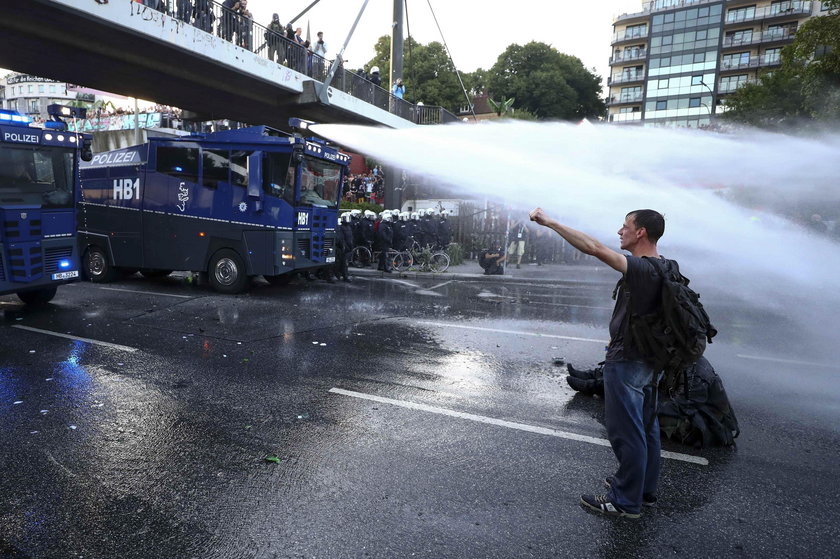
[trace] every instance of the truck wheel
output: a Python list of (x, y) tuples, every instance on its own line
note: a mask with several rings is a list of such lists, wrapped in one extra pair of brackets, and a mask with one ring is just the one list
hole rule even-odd
[(91, 246), (86, 252), (84, 258), (84, 272), (89, 280), (96, 283), (105, 283), (113, 281), (116, 276), (116, 271), (110, 263), (106, 251), (98, 246)]
[(221, 249), (212, 256), (208, 271), (210, 284), (215, 291), (227, 294), (233, 294), (242, 292), (246, 287), (248, 280), (245, 269), (245, 265), (241, 257), (234, 251), (230, 249)]
[(18, 298), (25, 304), (35, 306), (46, 304), (53, 299), (57, 291), (57, 287), (52, 287), (33, 291), (29, 291), (17, 293)]
[(168, 276), (172, 273), (172, 270), (150, 269), (141, 269), (140, 272), (141, 275), (146, 278), (160, 278)]

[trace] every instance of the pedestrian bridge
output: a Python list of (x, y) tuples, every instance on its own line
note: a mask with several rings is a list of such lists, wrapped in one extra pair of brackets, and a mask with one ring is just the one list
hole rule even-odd
[[(383, 125), (398, 128), (455, 121), (457, 117), (439, 107), (416, 106), (396, 97), (362, 77), (339, 67), (326, 91), (322, 91), (331, 63), (252, 21), (230, 13), (211, 0), (189, 3), (206, 8), (179, 15), (175, 1), (160, 2), (160, 11), (132, 0), (0, 0), (3, 16), (0, 20), (0, 35), (6, 39), (0, 53), (1, 67), (179, 107), (199, 120), (228, 119), (287, 129), (288, 118), (294, 116), (321, 122)], [(279, 51), (280, 63), (268, 59), (269, 51)]]

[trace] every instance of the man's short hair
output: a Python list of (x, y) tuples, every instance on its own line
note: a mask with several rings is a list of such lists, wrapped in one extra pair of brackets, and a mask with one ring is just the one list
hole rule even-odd
[(646, 228), (648, 239), (655, 244), (664, 233), (665, 225), (665, 221), (664, 216), (655, 210), (647, 209), (640, 209), (628, 213), (627, 217), (632, 216), (635, 224), (637, 228)]

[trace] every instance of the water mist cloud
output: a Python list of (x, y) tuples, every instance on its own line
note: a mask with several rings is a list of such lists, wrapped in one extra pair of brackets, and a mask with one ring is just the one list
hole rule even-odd
[(721, 193), (746, 188), (761, 192), (760, 207), (796, 203), (816, 204), (840, 200), (837, 171), (840, 137), (796, 138), (759, 132), (729, 135), (687, 130), (609, 126), (575, 126), (570, 124), (506, 122), (471, 125), (430, 126), (399, 130), (339, 125), (317, 125), (315, 132), (385, 163), (439, 180), (467, 196), (500, 200), (525, 212), (539, 205), (564, 222), (597, 237), (617, 249), (617, 232), (627, 211), (648, 207), (666, 214), (666, 234), (660, 242), (660, 253), (684, 260), (683, 269), (701, 289), (703, 284), (726, 286), (727, 292), (763, 307), (773, 307), (788, 314), (796, 307), (840, 308), (840, 295), (835, 293), (834, 278), (840, 277), (840, 250), (836, 243), (813, 235), (779, 215), (730, 203)]

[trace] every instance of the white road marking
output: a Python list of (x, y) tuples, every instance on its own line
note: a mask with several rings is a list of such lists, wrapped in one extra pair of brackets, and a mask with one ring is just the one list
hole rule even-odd
[(184, 298), (189, 299), (193, 298), (192, 296), (180, 295), (176, 294), (172, 294), (157, 292), (153, 292), (138, 290), (126, 289), (110, 287), (97, 287), (97, 289), (113, 291), (133, 293), (135, 294), (152, 295), (171, 297)]
[[(533, 433), (557, 437), (601, 446), (610, 447), (609, 440), (559, 430), (535, 426), (457, 411), (411, 402), (387, 398), (369, 394), (332, 387), (328, 392), (405, 408), (473, 421)], [(662, 451), (660, 455), (664, 458), (692, 463), (700, 465), (708, 465), (708, 460), (702, 457), (666, 451)]]
[(449, 280), (439, 284), (432, 287), (429, 287), (428, 290), (431, 291), (449, 284), (450, 283), (451, 283), (455, 280)]
[(128, 352), (135, 352), (139, 350), (133, 347), (97, 340), (61, 333), (36, 328), (22, 325), (13, 325), (12, 328), (15, 328), (29, 331), (68, 339), (76, 341), (80, 341), (112, 348)]
[(605, 344), (609, 343), (609, 340), (587, 338), (547, 334), (531, 332), (486, 328), (482, 327), (462, 325), (425, 321), (418, 321), (419, 324), (443, 327), (448, 327), (490, 332), (508, 334), (512, 334), (559, 339), (574, 341), (592, 342), (594, 343)]
[(758, 356), (738, 354), (736, 356), (743, 359), (774, 362), (789, 364), (812, 366), (816, 367), (840, 370), (840, 365), (805, 361), (799, 360), (793, 360)]

